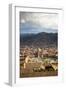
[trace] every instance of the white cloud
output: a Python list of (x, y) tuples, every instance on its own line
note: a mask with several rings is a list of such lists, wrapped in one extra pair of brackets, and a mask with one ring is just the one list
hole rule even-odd
[(25, 23), (26, 22), (25, 19), (21, 19), (21, 23)]
[(38, 25), (45, 28), (58, 29), (58, 14), (53, 14), (39, 13), (30, 13), (28, 12), (24, 13), (26, 12), (23, 13), (22, 11), (21, 16), (21, 23), (31, 22), (32, 23), (36, 25)]

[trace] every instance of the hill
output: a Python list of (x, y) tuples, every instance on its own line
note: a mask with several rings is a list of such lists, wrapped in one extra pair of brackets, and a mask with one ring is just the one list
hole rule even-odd
[(21, 34), (20, 37), (20, 43), (23, 47), (24, 46), (26, 45), (32, 47), (30, 46), (38, 47), (42, 47), (40, 48), (45, 47), (43, 48), (48, 47), (57, 47), (58, 41), (58, 34), (56, 33), (52, 33), (40, 32), (42, 33), (34, 34)]

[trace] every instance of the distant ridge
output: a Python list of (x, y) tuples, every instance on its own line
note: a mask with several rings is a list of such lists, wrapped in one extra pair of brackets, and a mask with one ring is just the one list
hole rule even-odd
[(39, 47), (43, 48), (41, 47), (53, 47), (57, 48), (58, 40), (58, 33), (52, 33), (40, 32), (42, 33), (35, 34), (31, 33), (33, 34), (21, 34), (20, 37), (20, 42), (21, 46), (26, 46), (24, 45), (30, 46)]

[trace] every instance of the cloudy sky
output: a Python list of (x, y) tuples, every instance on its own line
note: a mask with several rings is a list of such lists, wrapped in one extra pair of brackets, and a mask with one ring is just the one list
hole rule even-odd
[(58, 14), (44, 13), (40, 13), (26, 12), (20, 12), (20, 33), (36, 33), (43, 32), (54, 33), (58, 32)]

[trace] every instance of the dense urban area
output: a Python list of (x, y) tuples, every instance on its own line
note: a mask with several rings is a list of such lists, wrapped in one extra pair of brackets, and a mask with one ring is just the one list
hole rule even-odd
[(33, 77), (48, 76), (57, 76), (58, 74), (58, 52), (57, 48), (51, 47), (53, 48), (37, 48), (39, 47), (35, 48), (36, 47), (23, 46), (25, 47), (20, 47), (20, 75), (21, 79), (23, 77)]

